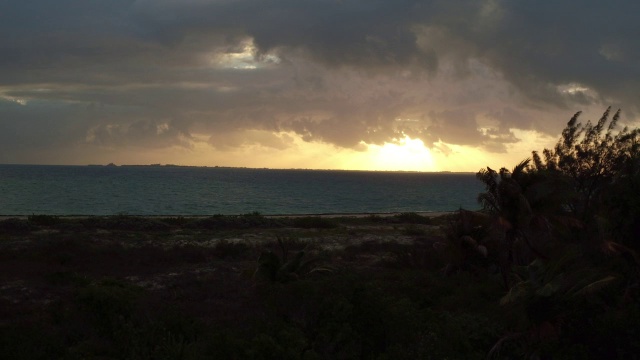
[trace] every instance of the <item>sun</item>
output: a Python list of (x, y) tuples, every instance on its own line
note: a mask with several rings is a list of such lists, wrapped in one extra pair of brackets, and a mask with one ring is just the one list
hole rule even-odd
[[(362, 143), (356, 148), (339, 148), (334, 145), (321, 142), (305, 141), (297, 133), (278, 133), (278, 139), (283, 139), (282, 146), (268, 146), (272, 141), (266, 145), (252, 144), (235, 148), (231, 150), (221, 151), (211, 148), (206, 135), (194, 135), (195, 140), (192, 147), (188, 149), (173, 149), (162, 156), (165, 162), (184, 163), (184, 159), (188, 158), (193, 161), (187, 165), (228, 166), (236, 166), (258, 168), (291, 169), (324, 169), (390, 171), (404, 171), (433, 172), (442, 170), (438, 164), (452, 165), (450, 159), (442, 159), (442, 155), (436, 150), (432, 151), (419, 139), (414, 139), (406, 135), (400, 139), (379, 145)], [(152, 158), (137, 161), (144, 163), (154, 162)], [(276, 141), (276, 145), (281, 145)]]
[(434, 161), (431, 152), (420, 139), (413, 139), (405, 135), (405, 137), (394, 143), (386, 143), (382, 146), (374, 145), (368, 145), (369, 168), (373, 170), (400, 171), (436, 171)]

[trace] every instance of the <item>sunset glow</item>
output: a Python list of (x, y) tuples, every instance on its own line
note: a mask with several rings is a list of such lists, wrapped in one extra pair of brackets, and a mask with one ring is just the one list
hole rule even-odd
[(369, 147), (367, 152), (370, 159), (370, 163), (369, 167), (373, 170), (387, 170), (416, 171), (432, 171), (436, 170), (434, 162), (430, 151), (420, 139), (412, 139), (405, 135), (405, 138), (401, 139), (396, 143), (387, 143), (382, 146), (373, 145)]
[[(11, 36), (0, 39), (4, 60), (0, 62), (0, 163), (45, 164), (134, 164), (167, 163), (207, 166), (422, 171), (476, 171), (483, 166), (509, 166), (554, 143), (571, 115), (583, 110), (582, 121), (596, 121), (606, 106), (623, 109), (619, 127), (638, 124), (640, 84), (634, 76), (640, 66), (637, 35), (640, 31), (636, 4), (569, 6), (567, 1), (519, 4), (490, 0), (475, 2), (314, 1), (300, 7), (296, 2), (260, 3), (245, 1), (100, 1), (78, 6), (75, 2), (38, 0), (8, 3), (0, 9), (0, 31)], [(603, 19), (617, 19), (599, 29), (599, 36), (591, 36), (593, 25)], [(585, 20), (567, 27), (567, 16)]]

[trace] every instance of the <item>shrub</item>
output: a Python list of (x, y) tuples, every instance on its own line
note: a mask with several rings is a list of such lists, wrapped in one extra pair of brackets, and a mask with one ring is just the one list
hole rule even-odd
[(242, 242), (237, 242), (225, 240), (218, 241), (214, 247), (213, 255), (219, 258), (225, 259), (226, 258), (236, 259), (241, 258), (249, 252), (250, 248), (246, 243)]
[(414, 225), (410, 225), (406, 227), (405, 227), (402, 232), (404, 235), (413, 236), (421, 236), (426, 234), (425, 230)]
[(404, 212), (406, 213), (395, 214), (393, 217), (395, 220), (401, 223), (412, 224), (424, 224), (428, 225), (432, 223), (431, 218), (420, 215), (414, 212)]
[(337, 223), (331, 219), (317, 216), (306, 216), (304, 217), (297, 217), (292, 219), (292, 225), (295, 227), (309, 229), (315, 228), (318, 229), (327, 229), (339, 227)]
[[(495, 252), (490, 243), (497, 244), (498, 262), (509, 290), (501, 301), (512, 318), (521, 320), (512, 326), (517, 330), (499, 340), (489, 356), (497, 353), (507, 342), (515, 344), (513, 350), (518, 357), (578, 356), (596, 351), (588, 342), (569, 340), (592, 325), (582, 323), (582, 317), (596, 318), (628, 297), (639, 282), (640, 260), (633, 249), (612, 241), (612, 236), (631, 243), (640, 215), (638, 203), (640, 128), (613, 133), (621, 111), (616, 112), (609, 122), (610, 107), (595, 125), (588, 122), (583, 126), (577, 122), (580, 112), (572, 116), (555, 148), (543, 150), (544, 160), (537, 152), (533, 152), (533, 167), (527, 159), (512, 170), (483, 168), (476, 176), (485, 183), (486, 191), (478, 197), (488, 220), (478, 225), (485, 233), (478, 237), (468, 234), (467, 243), (486, 245), (489, 256)], [(474, 228), (461, 226), (468, 232)], [(617, 349), (617, 354), (629, 352)], [(513, 280), (507, 283), (507, 274)]]
[(27, 220), (16, 218), (10, 218), (0, 221), (0, 231), (8, 233), (24, 233), (32, 231), (34, 228), (33, 224)]
[(29, 216), (28, 217), (28, 221), (36, 225), (49, 227), (58, 225), (61, 221), (61, 220), (58, 216), (46, 215), (37, 215), (33, 214)]
[(201, 229), (218, 230), (248, 229), (251, 228), (277, 228), (285, 226), (282, 221), (283, 220), (265, 217), (257, 213), (252, 213), (236, 216), (215, 215), (210, 217), (198, 219), (185, 225), (191, 228)]
[(595, 125), (588, 121), (584, 126), (577, 122), (581, 112), (577, 112), (571, 119), (563, 131), (560, 139), (553, 149), (543, 149), (544, 161), (535, 150), (533, 154), (535, 169), (539, 171), (551, 172), (570, 179), (572, 185), (579, 196), (573, 201), (568, 204), (574, 213), (581, 219), (588, 219), (597, 209), (598, 197), (606, 187), (612, 184), (616, 178), (622, 175), (637, 163), (640, 150), (640, 129), (630, 130), (626, 127), (614, 135), (614, 129), (620, 117), (619, 109), (609, 122), (610, 106)]
[(87, 217), (80, 220), (81, 222), (86, 228), (93, 229), (99, 228), (100, 229), (123, 231), (167, 231), (171, 228), (167, 224), (157, 219), (136, 216), (122, 215), (113, 215), (115, 216), (99, 217)]
[(192, 221), (194, 221), (192, 219), (181, 216), (177, 216), (179, 217), (169, 217), (161, 219), (161, 222), (173, 227), (180, 227), (178, 228), (184, 227)]
[(316, 266), (316, 264), (326, 259), (323, 253), (312, 256), (307, 256), (305, 250), (298, 251), (293, 257), (289, 258), (289, 244), (297, 242), (287, 238), (278, 238), (277, 240), (283, 254), (279, 257), (273, 250), (263, 251), (258, 260), (258, 266), (255, 272), (254, 277), (267, 280), (271, 282), (278, 282), (285, 283), (313, 273), (325, 273), (332, 272), (333, 268)]

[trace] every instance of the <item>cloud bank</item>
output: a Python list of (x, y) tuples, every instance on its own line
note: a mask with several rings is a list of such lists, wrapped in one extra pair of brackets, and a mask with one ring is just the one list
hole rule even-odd
[(640, 88), (639, 2), (621, 1), (605, 4), (598, 1), (571, 2), (567, 0), (536, 2), (488, 0), (481, 1), (295, 0), (266, 1), (248, 0), (61, 0), (0, 3), (0, 94), (0, 162), (71, 162), (92, 158), (87, 154), (126, 149), (131, 152), (173, 148), (190, 149), (203, 142), (219, 153), (250, 145), (281, 150), (296, 148), (292, 135), (308, 142), (326, 143), (339, 148), (360, 150), (409, 137), (420, 139), (433, 150), (446, 152), (446, 144), (469, 146), (496, 153), (505, 152), (508, 146), (522, 141), (513, 131), (526, 129), (555, 136), (575, 111), (594, 109), (601, 111), (608, 105), (624, 108), (627, 121), (633, 121), (639, 110), (637, 100)]

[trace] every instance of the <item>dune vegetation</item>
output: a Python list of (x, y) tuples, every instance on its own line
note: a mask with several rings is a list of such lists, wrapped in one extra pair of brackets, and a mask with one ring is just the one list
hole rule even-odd
[(615, 131), (620, 112), (611, 115), (609, 108), (597, 123), (579, 124), (579, 112), (570, 120), (555, 147), (536, 153), (511, 169), (481, 169), (477, 176), (487, 189), (478, 196), (482, 211), (461, 210), (437, 217), (411, 213), (384, 216), (298, 217), (270, 217), (255, 213), (233, 216), (155, 218), (130, 216), (89, 217), (77, 218), (41, 215), (0, 220), (0, 359), (543, 359), (628, 359), (640, 353), (640, 150), (640, 129)]

